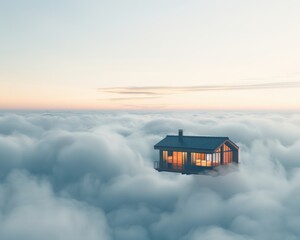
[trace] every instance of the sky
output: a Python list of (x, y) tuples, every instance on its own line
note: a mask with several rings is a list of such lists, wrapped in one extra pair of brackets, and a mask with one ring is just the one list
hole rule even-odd
[[(298, 240), (300, 235), (300, 160), (300, 113), (295, 113), (245, 112), (196, 112), (142, 113), (98, 112), (42, 111), (6, 112), (0, 111), (0, 239), (21, 240), (63, 240), (67, 239), (82, 240), (157, 240), (212, 240)], [(184, 175), (177, 173), (159, 172), (153, 169), (153, 162), (158, 160), (159, 152), (152, 147), (167, 134), (175, 135), (181, 127), (184, 135), (205, 135), (228, 136), (240, 147), (239, 166), (231, 165), (221, 168), (218, 173), (211, 172), (201, 175)]]
[(139, 1), (135, 0), (123, 1), (74, 1), (68, 0), (58, 1), (16, 0), (10, 1), (0, 0), (0, 109), (181, 109), (236, 110), (299, 110), (300, 64), (300, 2), (296, 0), (283, 1), (275, 0), (263, 0), (241, 1), (237, 0), (187, 1), (169, 0)]

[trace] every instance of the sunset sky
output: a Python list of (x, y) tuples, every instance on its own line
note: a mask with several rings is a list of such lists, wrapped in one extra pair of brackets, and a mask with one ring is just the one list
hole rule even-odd
[(237, 0), (223, 1), (219, 0), (207, 1), (192, 0), (188, 1), (169, 0), (137, 1), (79, 1), (63, 0), (43, 1), (31, 0), (25, 1), (15, 0), (13, 1), (0, 1), (0, 109), (195, 109), (222, 110), (241, 109), (300, 110), (300, 0), (261, 0), (243, 1)]

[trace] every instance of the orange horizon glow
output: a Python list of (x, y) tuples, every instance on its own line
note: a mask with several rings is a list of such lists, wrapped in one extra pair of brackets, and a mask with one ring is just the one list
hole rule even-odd
[(249, 107), (251, 106), (241, 108), (237, 107), (225, 108), (221, 108), (216, 106), (214, 107), (195, 107), (191, 106), (181, 107), (160, 107), (146, 106), (148, 107), (142, 106), (138, 107), (118, 106), (104, 106), (100, 107), (84, 106), (85, 105), (79, 106), (70, 106), (66, 105), (58, 107), (50, 104), (49, 105), (37, 106), (23, 106), (19, 105), (11, 106), (0, 106), (0, 111), (53, 111), (57, 110), (64, 111), (125, 111), (167, 111), (263, 111), (270, 112), (274, 111), (285, 112), (296, 112), (300, 111), (300, 108), (288, 108), (286, 107), (282, 108), (272, 107), (274, 108), (268, 107)]
[[(4, 94), (0, 95), (0, 109), (7, 110), (112, 110), (149, 110), (153, 111), (158, 110), (191, 111), (195, 110), (216, 111), (241, 111), (246, 110), (253, 111), (257, 110), (262, 111), (300, 111), (300, 97), (298, 93), (300, 84), (294, 80), (293, 87), (289, 86), (289, 82), (274, 82), (271, 86), (261, 83), (254, 85), (223, 85), (218, 89), (212, 85), (177, 87), (146, 87), (108, 88), (100, 91), (96, 88), (83, 88), (76, 86), (70, 88), (59, 86), (53, 86), (49, 88), (35, 86), (34, 88), (26, 89), (25, 86), (16, 88), (6, 87)], [(258, 87), (258, 89), (252, 89), (253, 86)]]

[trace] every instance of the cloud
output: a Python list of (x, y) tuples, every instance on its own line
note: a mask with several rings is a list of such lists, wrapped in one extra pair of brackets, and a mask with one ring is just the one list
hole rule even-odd
[[(140, 100), (156, 99), (160, 97), (156, 96), (153, 96), (155, 97), (130, 97), (118, 98), (120, 97), (116, 98), (110, 98), (107, 100), (114, 101), (123, 101), (134, 100), (136, 102)], [(98, 99), (99, 101), (103, 101), (103, 99)], [(146, 93), (138, 93), (143, 95)], [(119, 93), (122, 94), (124, 93)]]
[(110, 93), (126, 94), (131, 95), (156, 95), (156, 93), (155, 92), (145, 91), (132, 91), (132, 89), (129, 89), (129, 91), (125, 91), (125, 89), (117, 89), (119, 88), (111, 90), (109, 89), (105, 90), (105, 92)]
[(0, 232), (1, 239), (53, 239), (65, 239), (66, 237), (74, 239), (111, 239), (105, 215), (101, 209), (83, 204), (73, 199), (62, 198), (55, 196), (49, 184), (45, 181), (39, 180), (25, 172), (13, 172), (8, 176), (5, 182), (0, 185), (0, 190), (2, 194), (1, 208), (5, 213), (5, 217), (1, 217)]
[[(0, 120), (0, 239), (7, 239), (131, 239), (235, 239), (298, 239), (300, 232), (299, 202), (300, 198), (300, 151), (300, 115), (296, 113), (280, 113), (188, 112), (144, 113), (90, 112), (7, 113), (1, 112)], [(183, 128), (186, 135), (219, 135), (228, 136), (241, 147), (241, 164), (237, 167), (224, 168), (220, 175), (184, 175), (172, 173), (158, 173), (153, 168), (153, 161), (157, 160), (158, 154), (153, 148), (154, 144), (167, 134), (176, 134), (178, 128)]]
[(130, 87), (120, 87), (102, 88), (98, 88), (98, 91), (104, 93), (111, 93), (117, 95), (129, 95), (128, 98), (124, 97), (120, 98), (109, 98), (110, 101), (132, 99), (132, 97), (129, 97), (131, 95), (140, 95), (146, 98), (151, 98), (146, 96), (152, 96), (154, 95), (158, 97), (174, 94), (181, 94), (193, 92), (223, 91), (244, 90), (260, 90), (284, 88), (300, 88), (300, 81), (287, 81), (285, 82), (269, 82), (265, 83), (245, 84), (238, 84), (216, 85), (206, 85), (184, 86), (156, 86), (140, 87), (136, 86)]

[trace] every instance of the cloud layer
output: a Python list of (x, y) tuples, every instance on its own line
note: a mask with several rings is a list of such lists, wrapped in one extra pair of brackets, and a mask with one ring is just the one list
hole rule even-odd
[[(131, 239), (253, 239), (299, 239), (300, 231), (300, 193), (300, 114), (286, 113), (203, 113), (170, 112), (166, 113), (131, 113), (87, 112), (73, 113), (69, 112), (53, 113), (7, 113), (1, 112), (0, 120), (0, 239)], [(158, 153), (153, 149), (153, 145), (167, 134), (175, 134), (178, 128), (183, 128), (186, 135), (217, 135), (228, 136), (241, 147), (241, 164), (237, 167), (226, 168), (217, 175), (183, 175), (171, 173), (159, 173), (153, 170), (153, 161), (157, 159)]]

